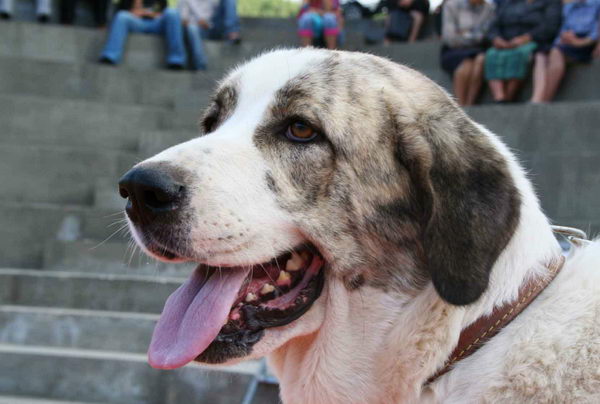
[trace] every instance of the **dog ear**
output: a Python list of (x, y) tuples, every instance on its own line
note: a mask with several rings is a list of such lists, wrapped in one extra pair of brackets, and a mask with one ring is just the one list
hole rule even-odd
[(518, 223), (520, 210), (520, 196), (509, 173), (506, 160), (495, 148), (487, 137), (467, 118), (463, 117), (460, 124), (455, 124), (439, 133), (430, 132), (424, 136), (427, 146), (426, 158), (406, 151), (408, 145), (405, 138), (396, 154), (410, 173), (422, 216), (422, 240), (425, 264), (438, 294), (447, 302), (456, 305), (465, 305), (476, 301), (487, 288), (490, 272), (496, 260), (509, 241)]

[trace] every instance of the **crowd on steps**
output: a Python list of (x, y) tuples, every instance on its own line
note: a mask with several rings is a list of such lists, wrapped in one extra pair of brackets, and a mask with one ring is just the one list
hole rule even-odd
[[(599, 31), (600, 0), (445, 0), (430, 14), (429, 0), (382, 0), (376, 10), (385, 12), (384, 31), (381, 42), (387, 46), (396, 41), (417, 41), (425, 21), (429, 18), (435, 22), (442, 43), (440, 57), (440, 66), (453, 77), (453, 88), (457, 101), (464, 106), (475, 104), (485, 79), (496, 103), (513, 102), (533, 68), (533, 84), (532, 103), (552, 102), (566, 71), (567, 65), (573, 63), (590, 63), (594, 57), (600, 57)], [(195, 70), (206, 70), (208, 63), (203, 45), (203, 39), (224, 40), (233, 45), (239, 44), (241, 40), (236, 0), (115, 0), (113, 7), (108, 7), (112, 0), (91, 0), (95, 24), (100, 27), (106, 27), (108, 10), (114, 9), (99, 62), (116, 66), (121, 61), (128, 34), (135, 32), (164, 36), (167, 46), (166, 65), (169, 69), (181, 70), (188, 66)], [(320, 46), (332, 49), (344, 47), (344, 15), (339, 0), (303, 0), (296, 19), (300, 46)], [(74, 24), (76, 0), (58, 0), (59, 4), (59, 22), (66, 24)], [(52, 0), (36, 0), (38, 21), (45, 22), (49, 20)], [(13, 0), (0, 0), (0, 18), (11, 19), (13, 12)]]

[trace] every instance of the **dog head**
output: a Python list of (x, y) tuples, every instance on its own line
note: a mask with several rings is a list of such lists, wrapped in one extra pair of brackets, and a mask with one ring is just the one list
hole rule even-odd
[(317, 331), (327, 319), (326, 308), (336, 297), (326, 288), (329, 282), (340, 282), (349, 295), (366, 286), (414, 297), (431, 281), (442, 300), (461, 306), (476, 301), (487, 287), (490, 270), (513, 233), (519, 218), (519, 198), (505, 161), (486, 136), (437, 85), (415, 71), (374, 56), (356, 53), (308, 49), (277, 51), (263, 55), (235, 70), (218, 87), (203, 120), (202, 136), (169, 149), (137, 165), (120, 180), (121, 195), (129, 199), (127, 210), (133, 235), (148, 254), (165, 261), (196, 261), (200, 264), (190, 279), (169, 298), (154, 334), (149, 354), (152, 366), (172, 369), (195, 359), (213, 364), (267, 353), (293, 338)]

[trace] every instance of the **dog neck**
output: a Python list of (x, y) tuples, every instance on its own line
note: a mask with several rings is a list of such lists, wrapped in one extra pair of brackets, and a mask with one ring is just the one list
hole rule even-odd
[(503, 145), (497, 144), (507, 158), (513, 177), (521, 195), (521, 217), (515, 233), (492, 269), (488, 289), (476, 303), (463, 307), (453, 306), (443, 301), (430, 284), (415, 297), (393, 295), (373, 288), (348, 293), (341, 282), (334, 280), (328, 281), (326, 288), (326, 320), (316, 333), (290, 341), (270, 356), (270, 363), (280, 380), (282, 398), (285, 404), (379, 404), (423, 402), (426, 397), (436, 397), (435, 384), (423, 393), (423, 386), (427, 379), (443, 366), (456, 345), (461, 331), (482, 316), (489, 315), (494, 308), (515, 300), (522, 284), (535, 277), (543, 276), (547, 269), (545, 265), (560, 253), (560, 248), (554, 237), (548, 221), (542, 212), (532, 188), (523, 171)]

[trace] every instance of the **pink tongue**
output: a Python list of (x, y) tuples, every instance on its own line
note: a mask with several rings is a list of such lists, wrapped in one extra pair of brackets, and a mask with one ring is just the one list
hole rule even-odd
[(206, 268), (198, 267), (189, 279), (172, 294), (168, 299), (153, 334), (148, 353), (149, 363), (153, 368), (170, 369), (181, 367), (193, 360), (207, 348), (217, 335), (225, 322), (249, 269), (235, 268), (214, 271), (207, 279)]

